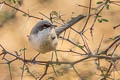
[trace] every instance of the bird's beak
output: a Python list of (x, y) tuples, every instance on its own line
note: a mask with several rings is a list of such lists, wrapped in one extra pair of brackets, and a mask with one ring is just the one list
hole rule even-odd
[(58, 26), (56, 25), (52, 25), (54, 28)]
[(56, 26), (57, 27), (56, 25), (51, 25), (51, 27), (49, 28), (53, 29), (54, 27), (54, 30)]

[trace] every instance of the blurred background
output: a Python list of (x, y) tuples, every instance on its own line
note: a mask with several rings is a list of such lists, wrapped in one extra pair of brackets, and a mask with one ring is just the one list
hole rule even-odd
[[(0, 8), (0, 44), (4, 46), (4, 48), (13, 53), (15, 52), (13, 51), (19, 51), (25, 47), (26, 48), (27, 48), (26, 54), (26, 58), (28, 59), (32, 59), (37, 53), (29, 44), (27, 34), (28, 36), (32, 28), (39, 20), (31, 17), (26, 16), (22, 13), (16, 10), (5, 5), (2, 6), (2, 4), (1, 4), (2, 8)], [(14, 4), (8, 0), (7, 3), (8, 3), (34, 16), (48, 20), (47, 18), (39, 13), (40, 12), (44, 14), (49, 17), (50, 13), (53, 11), (55, 11), (59, 13), (65, 21), (65, 22), (69, 20), (72, 17), (74, 17), (80, 14), (85, 15), (89, 14), (88, 13), (88, 9), (83, 7), (78, 6), (80, 5), (89, 6), (89, 1), (87, 0), (21, 0), (16, 4)], [(98, 20), (95, 24), (93, 33), (93, 37), (91, 37), (90, 30), (87, 30), (85, 33), (91, 51), (95, 52), (98, 46), (103, 35), (104, 35), (104, 40), (102, 44), (102, 46), (100, 50), (104, 50), (110, 43), (112, 41), (108, 39), (116, 36), (116, 35), (120, 33), (120, 28), (118, 28), (114, 30), (113, 27), (114, 26), (118, 25), (120, 22), (120, 15), (119, 17), (120, 11), (120, 7), (116, 5), (112, 4), (110, 4), (110, 6), (109, 10), (105, 9), (101, 12), (101, 15), (108, 20), (109, 20), (109, 22), (105, 22), (99, 23)], [(70, 66), (66, 65), (55, 65), (56, 69), (58, 73), (58, 76), (56, 77), (52, 69), (53, 68), (49, 69), (48, 73), (43, 80), (79, 80), (78, 75), (77, 77), (76, 73), (71, 69), (66, 68)], [(97, 80), (101, 77), (97, 75), (95, 75), (100, 73), (101, 72), (97, 71), (96, 66), (93, 60), (92, 59), (83, 62), (76, 65), (76, 67), (83, 80)], [(13, 80), (20, 80), (22, 69), (19, 68), (21, 68), (23, 64), (22, 62), (18, 60), (11, 64), (11, 68), (12, 72)], [(58, 58), (62, 61), (74, 61), (81, 58), (81, 57), (75, 54), (69, 53), (57, 52), (58, 54)], [(0, 64), (0, 80), (10, 80), (9, 70), (7, 64), (3, 65), (4, 64)], [(67, 50), (71, 49), (76, 51), (81, 52), (79, 49), (69, 43), (65, 41), (64, 40), (62, 45), (62, 40), (59, 40), (59, 44), (57, 48), (58, 49), (63, 50)], [(28, 64), (29, 67), (31, 72), (35, 74), (36, 77), (40, 77), (38, 76), (41, 75), (44, 70), (44, 66), (32, 64)], [(82, 40), (78, 34), (69, 29), (66, 32), (65, 37), (68, 37), (69, 31), (70, 33), (70, 39), (81, 44), (82, 44)], [(47, 61), (51, 59), (51, 51), (50, 53), (42, 54), (36, 59), (44, 61), (43, 60)], [(76, 30), (80, 31), (83, 27), (85, 23), (86, 19), (86, 18), (84, 19), (73, 26)], [(31, 75), (26, 72), (25, 73), (23, 79), (24, 80), (35, 80)], [(93, 23), (94, 17), (91, 17), (91, 18), (87, 26), (87, 29), (89, 29)], [(98, 0), (93, 0), (92, 3), (92, 7), (96, 7), (97, 6), (96, 2), (100, 1)], [(107, 67), (107, 63), (103, 61), (102, 65), (103, 64), (106, 68)], [(14, 57), (8, 56), (7, 55), (8, 59), (12, 59)], [(118, 74), (115, 78), (117, 79), (115, 80), (120, 79)], [(54, 23), (59, 27), (60, 26), (62, 25)], [(119, 48), (116, 52), (120, 51)], [(119, 71), (119, 67), (115, 67), (118, 69)], [(1, 57), (0, 60), (2, 62)], [(116, 64), (119, 65), (119, 64), (120, 63)]]

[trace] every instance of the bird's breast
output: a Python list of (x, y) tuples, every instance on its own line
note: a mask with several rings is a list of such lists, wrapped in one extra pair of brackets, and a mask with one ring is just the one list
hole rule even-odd
[(46, 30), (40, 31), (36, 34), (31, 35), (33, 34), (31, 34), (29, 40), (32, 47), (36, 50), (41, 53), (45, 53), (56, 49), (58, 43), (58, 39), (54, 29), (50, 30)]

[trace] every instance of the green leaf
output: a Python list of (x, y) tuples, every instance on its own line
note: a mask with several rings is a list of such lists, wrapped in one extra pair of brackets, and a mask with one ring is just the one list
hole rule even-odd
[(102, 19), (98, 19), (99, 24), (100, 23), (104, 22), (108, 22), (110, 21), (104, 18)]
[(9, 2), (14, 3), (14, 4), (17, 3), (18, 0), (9, 0)]
[(84, 48), (84, 46), (78, 45), (79, 48)]
[(100, 1), (95, 4), (100, 4), (104, 2)]
[(23, 48), (18, 51), (21, 52), (27, 50), (27, 48)]
[(107, 22), (108, 22), (110, 21), (106, 19), (102, 19), (102, 21)]
[(96, 16), (99, 17), (103, 17), (100, 15)]
[(106, 9), (109, 10), (109, 5), (106, 5)]
[(99, 21), (97, 22), (102, 23), (102, 20), (100, 19), (97, 20)]
[(58, 16), (58, 12), (56, 11), (52, 11), (51, 14), (54, 15)]
[(109, 40), (116, 40), (113, 38), (109, 38)]
[(26, 16), (29, 15), (25, 13), (21, 16)]
[(17, 0), (12, 0), (15, 5), (16, 1)]
[(9, 2), (14, 4), (18, 4), (21, 5), (22, 4), (22, 0), (6, 0)]
[(83, 48), (85, 47), (81, 45), (80, 42), (78, 42), (76, 43), (79, 48)]
[(78, 44), (79, 49), (80, 48), (84, 48), (85, 47)]
[(53, 77), (49, 77), (49, 78), (45, 80), (55, 80), (55, 78)]

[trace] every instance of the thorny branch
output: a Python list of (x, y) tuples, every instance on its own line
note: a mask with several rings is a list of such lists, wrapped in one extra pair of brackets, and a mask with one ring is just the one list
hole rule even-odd
[(44, 72), (39, 79), (40, 80), (47, 74), (48, 69), (49, 65), (46, 65), (45, 67), (45, 71)]
[(95, 18), (92, 25), (90, 29), (91, 36), (93, 37), (93, 28), (96, 22), (99, 15), (103, 10), (107, 4), (108, 4), (109, 0), (106, 0), (105, 2), (97, 7), (96, 10), (96, 12), (98, 8), (103, 7), (96, 13)]
[(91, 5), (92, 1), (90, 0), (89, 4), (88, 13), (88, 17), (84, 26), (81, 32), (84, 32), (85, 27), (86, 27), (88, 22), (90, 18), (91, 10)]
[[(120, 59), (120, 56), (117, 56), (113, 57), (109, 56), (95, 55), (97, 54), (93, 55), (93, 53), (88, 55), (87, 54), (83, 56), (87, 56), (83, 58), (72, 62), (68, 62), (67, 60), (67, 62), (63, 61), (64, 62), (60, 61), (59, 62), (53, 61), (34, 61), (34, 62), (31, 60), (27, 60), (29, 59), (22, 58), (16, 54), (11, 53), (5, 49), (1, 44), (0, 46), (2, 49), (2, 51), (1, 56), (5, 54), (6, 55), (10, 55), (15, 57), (15, 59), (10, 61), (6, 60), (4, 55), (3, 58), (4, 56), (3, 60), (7, 61), (7, 63), (2, 63), (0, 64), (5, 64), (9, 63), (9, 64), (17, 60), (19, 60), (23, 62), (24, 64), (24, 65), (28, 63), (32, 63), (42, 65), (46, 65), (46, 68), (44, 73), (40, 79), (38, 80), (41, 80), (47, 73), (47, 71), (49, 66), (47, 65), (58, 64), (68, 64), (72, 66), (74, 66), (76, 64), (84, 61), (91, 58), (103, 59), (110, 60), (114, 62)], [(23, 73), (22, 74), (23, 76)]]
[(28, 16), (29, 17), (35, 18), (38, 19), (43, 20), (43, 18), (38, 18), (40, 17), (33, 16), (26, 12), (25, 12), (22, 10), (13, 6), (11, 6), (11, 5), (4, 1), (2, 2), (0, 2), (0, 4), (3, 4), (8, 6), (24, 14)]
[(72, 19), (65, 24), (60, 27), (57, 29), (56, 28), (56, 33), (58, 36), (64, 31), (69, 28), (76, 23), (84, 18), (86, 16), (80, 15), (78, 15), (78, 16)]
[[(61, 33), (65, 31), (73, 25), (86, 17), (87, 16), (81, 15), (79, 15), (73, 18), (69, 21), (58, 28), (56, 30), (57, 35), (61, 38), (67, 41), (72, 44), (76, 47), (77, 47), (81, 50), (83, 51), (81, 52), (82, 53), (78, 52), (77, 52), (71, 49), (72, 50), (56, 50), (59, 52), (67, 52), (78, 54), (78, 56), (82, 56), (83, 57), (79, 59), (74, 61), (68, 62), (70, 61), (51, 61), (53, 60), (47, 61), (39, 61), (35, 60), (34, 63), (32, 60), (26, 59), (25, 53), (26, 53), (24, 50), (24, 56), (22, 59), (21, 55), (17, 55), (20, 53), (16, 51), (15, 54), (12, 53), (8, 51), (0, 44), (0, 49), (1, 47), (2, 51), (0, 55), (0, 58), (2, 55), (2, 60), (6, 62), (3, 63), (2, 61), (0, 64), (8, 64), (11, 80), (12, 80), (12, 75), (11, 71), (10, 64), (16, 61), (17, 60), (21, 61), (22, 63), (23, 61), (23, 69), (21, 77), (21, 80), (23, 79), (24, 72), (24, 68), (26, 68), (28, 72), (29, 73), (37, 80), (37, 78), (35, 78), (34, 74), (31, 73), (29, 69), (26, 65), (26, 64), (31, 63), (45, 66), (45, 70), (39, 79), (40, 80), (44, 78), (44, 77), (47, 73), (50, 65), (52, 65), (54, 72), (57, 74), (54, 68), (54, 65), (60, 65), (64, 64), (66, 65), (70, 65), (72, 68), (80, 78), (81, 78), (78, 71), (76, 70), (75, 65), (84, 61), (86, 61), (86, 60), (95, 58), (95, 59), (99, 60), (103, 59), (107, 61), (109, 61), (112, 63), (109, 66), (108, 70), (106, 72), (106, 74), (105, 74), (103, 79), (106, 80), (106, 79), (109, 75), (112, 65), (113, 66), (112, 62), (117, 62), (115, 61), (120, 60), (120, 56), (114, 56), (115, 51), (119, 46), (120, 43), (118, 43), (120, 41), (120, 38), (117, 38), (112, 44), (107, 47), (104, 51), (100, 52), (100, 48), (103, 40), (103, 37), (101, 40), (99, 45), (97, 49), (97, 53), (95, 53), (91, 51), (87, 42), (84, 38), (84, 34), (83, 34), (88, 23), (91, 16), (94, 16), (94, 15), (91, 15), (91, 10), (95, 10), (100, 9), (95, 15), (95, 16), (94, 23), (93, 21), (92, 25), (90, 29), (91, 31), (91, 35), (94, 33), (92, 33), (94, 25), (99, 15), (103, 10), (106, 4), (110, 3), (115, 4), (119, 6), (117, 3), (120, 3), (116, 1), (105, 0), (105, 2), (104, 3), (100, 5), (95, 8), (93, 8), (91, 4), (92, 4), (92, 0), (90, 0), (89, 7), (81, 5), (78, 5), (78, 6), (86, 8), (88, 8), (88, 16), (86, 21), (81, 32), (78, 31), (72, 28), (71, 29), (80, 35), (84, 44), (84, 46), (82, 47), (78, 44), (73, 41), (69, 38), (65, 38), (60, 36)], [(17, 7), (12, 6), (4, 1), (2, 2), (0, 2), (0, 4), (8, 6), (22, 13), (28, 15), (26, 16), (42, 20), (43, 19), (35, 16), (30, 15), (30, 14), (25, 12), (20, 9), (16, 8)], [(119, 44), (116, 45), (111, 55), (107, 55), (108, 51), (117, 43)], [(11, 56), (15, 58), (11, 60), (9, 60), (7, 59), (6, 56), (9, 55)], [(46, 16), (49, 20), (49, 16), (48, 18), (47, 16), (41, 13), (39, 14), (42, 14), (44, 16)], [(114, 27), (114, 29), (118, 27), (120, 25), (118, 25)], [(102, 55), (102, 53), (105, 53), (105, 55)], [(2, 7), (1, 5), (1, 7), (0, 10)]]

